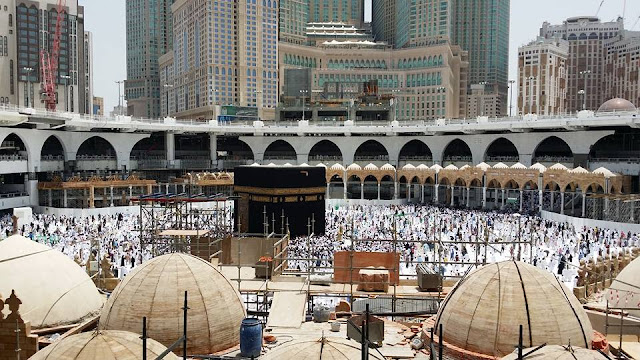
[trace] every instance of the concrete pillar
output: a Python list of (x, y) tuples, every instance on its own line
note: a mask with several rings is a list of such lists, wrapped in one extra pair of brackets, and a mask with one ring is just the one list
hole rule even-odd
[(326, 194), (325, 198), (328, 199), (330, 198), (330, 183), (327, 183), (326, 188)]
[(450, 193), (451, 197), (450, 206), (453, 207), (454, 205), (454, 187), (452, 184), (450, 187), (451, 195)]
[(543, 192), (541, 188), (539, 191), (539, 200), (538, 198), (539, 206), (539, 211), (542, 211), (543, 209)]
[(585, 217), (586, 207), (586, 194), (583, 190), (582, 197), (582, 215), (583, 219)]
[(519, 162), (528, 167), (532, 165), (532, 154), (519, 154)]
[(114, 198), (113, 191), (114, 189), (112, 185), (110, 188), (110, 206), (114, 207), (114, 201), (113, 203)]
[(377, 199), (380, 200), (381, 198), (381, 186), (379, 181), (377, 184)]
[(89, 208), (94, 208), (95, 206), (95, 188), (92, 186), (90, 186), (89, 189)]
[(498, 207), (498, 203), (499, 193), (498, 188), (495, 188), (494, 195), (495, 193), (494, 202), (494, 208)]
[(168, 194), (169, 192), (169, 184), (167, 184), (169, 183), (165, 184), (165, 194)]
[(520, 213), (522, 213), (523, 209), (523, 191), (524, 190), (520, 189), (519, 210)]
[(397, 180), (394, 183), (394, 193), (393, 198), (394, 200), (399, 198), (399, 188)]
[(550, 200), (550, 211), (553, 212), (554, 210), (554, 201), (555, 195), (554, 197), (555, 192), (553, 191), (549, 192), (551, 193)]
[(502, 200), (501, 205), (503, 209), (506, 203), (505, 193), (506, 193), (505, 189), (503, 187), (502, 192)]
[(166, 153), (167, 161), (174, 161), (175, 159), (175, 136), (173, 133), (167, 132), (165, 134), (165, 141)]
[(420, 185), (421, 191), (421, 202), (423, 205), (424, 201), (424, 192), (425, 188), (424, 184), (422, 184)]
[(468, 186), (466, 189), (466, 207), (469, 208), (470, 206), (470, 189)]
[(564, 215), (564, 209), (565, 201), (564, 192), (561, 192), (561, 209), (560, 214)]
[(437, 184), (434, 184), (434, 198), (433, 202), (437, 204), (439, 200), (439, 184), (435, 183)]
[(218, 169), (217, 148), (217, 137), (214, 133), (209, 135), (210, 141), (210, 157), (212, 169)]
[(411, 183), (407, 183), (406, 190), (406, 197), (408, 201), (409, 202), (410, 202), (412, 197), (412, 185)]
[(347, 181), (344, 181), (343, 192), (343, 199), (347, 199), (348, 198), (347, 193)]
[(52, 189), (49, 189), (48, 192), (48, 206), (51, 207), (52, 207)]
[(635, 213), (634, 215), (635, 209), (635, 201), (631, 201), (630, 204), (630, 221), (631, 223), (635, 223)]
[(606, 220), (610, 218), (609, 215), (609, 200), (610, 199), (606, 198), (604, 200), (604, 204), (603, 219), (601, 220)]
[(297, 154), (296, 161), (297, 159), (297, 164), (294, 165), (300, 165), (308, 162), (309, 154)]
[(364, 199), (364, 186), (362, 181), (360, 184), (360, 192), (361, 196), (360, 199)]
[(67, 189), (63, 189), (63, 207), (66, 208), (68, 207), (68, 200), (67, 193)]
[(132, 187), (130, 184), (129, 189), (129, 205), (131, 205), (132, 204), (131, 200), (132, 196)]
[(485, 209), (486, 207), (487, 187), (483, 187), (482, 190), (482, 208)]

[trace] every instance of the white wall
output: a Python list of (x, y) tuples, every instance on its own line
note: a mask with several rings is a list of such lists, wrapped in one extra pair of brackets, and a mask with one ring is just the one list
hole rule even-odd
[(640, 224), (622, 223), (608, 221), (596, 220), (585, 218), (578, 218), (546, 211), (541, 211), (541, 218), (561, 222), (565, 222), (570, 223), (576, 227), (581, 227), (585, 226), (592, 227), (604, 228), (621, 231), (636, 233), (640, 233)]

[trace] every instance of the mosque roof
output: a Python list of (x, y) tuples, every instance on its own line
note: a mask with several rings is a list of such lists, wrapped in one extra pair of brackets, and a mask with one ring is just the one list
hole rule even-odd
[(306, 163), (302, 163), (302, 164), (298, 166), (303, 167), (307, 167), (310, 165)]
[(609, 100), (602, 104), (598, 110), (598, 113), (607, 112), (634, 112), (637, 110), (634, 104), (629, 101), (625, 99), (619, 98), (614, 98)]
[[(528, 360), (541, 360), (545, 359), (562, 360), (604, 360), (609, 359), (595, 350), (591, 350), (569, 346), (559, 345), (548, 345), (532, 353), (525, 358)], [(502, 360), (514, 360), (518, 359), (517, 350), (512, 353), (502, 358)], [(530, 348), (522, 350), (524, 355), (534, 350), (534, 348)]]
[(530, 169), (535, 169), (540, 171), (541, 173), (546, 171), (547, 168), (545, 166), (538, 162), (530, 166)]
[(585, 169), (580, 166), (578, 166), (578, 167), (568, 171), (571, 173), (582, 174), (590, 173), (589, 172), (589, 171)]
[(315, 166), (317, 167), (322, 167), (326, 168), (328, 167), (324, 164), (322, 163), (320, 163)]
[(254, 166), (254, 167), (258, 166), (258, 167), (261, 165), (256, 162), (253, 163), (249, 166)]
[(285, 167), (291, 167), (294, 166), (290, 163), (286, 163), (282, 166)]
[(458, 167), (454, 166), (456, 165), (451, 164), (447, 166), (443, 169), (446, 170), (458, 170)]
[(340, 170), (344, 171), (345, 169), (343, 165), (338, 163), (336, 163), (329, 168), (332, 170)]
[(204, 260), (187, 254), (175, 253), (156, 257), (135, 268), (114, 290), (103, 309), (100, 320), (100, 329), (140, 332), (143, 317), (147, 317), (147, 326), (148, 336), (168, 347), (182, 336), (182, 323), (183, 313), (182, 308), (185, 290), (188, 295), (188, 354), (209, 354), (228, 349), (238, 344), (240, 324), (245, 315), (243, 303), (238, 293), (229, 280), (216, 268)]
[[(96, 359), (98, 355), (102, 359), (134, 360), (143, 359), (142, 348), (142, 340), (138, 334), (125, 331), (105, 330), (101, 331), (96, 331), (86, 332), (70, 336), (60, 340), (48, 346), (29, 359), (36, 360), (46, 360), (50, 359), (67, 360), (91, 360)], [(147, 350), (147, 357), (155, 358), (162, 354), (167, 347), (148, 337), (146, 346)], [(174, 353), (169, 353), (163, 358), (168, 360), (179, 359)]]
[(421, 164), (417, 166), (416, 169), (423, 170), (428, 170), (429, 168), (428, 166), (424, 164)]
[(615, 173), (612, 172), (606, 168), (602, 167), (600, 167), (593, 171), (594, 174), (601, 174), (605, 176), (606, 177), (612, 177), (616, 176)]
[(498, 163), (493, 166), (493, 168), (498, 169), (505, 169), (510, 168), (507, 165), (501, 162)]
[(375, 165), (371, 163), (370, 163), (363, 168), (366, 170), (371, 171), (378, 170), (378, 167)]
[(557, 163), (548, 168), (551, 170), (568, 170), (568, 168), (562, 164), (558, 163)]
[[(312, 359), (352, 360), (361, 358), (361, 350), (359, 344), (344, 339), (331, 337), (326, 338), (302, 340), (290, 342), (282, 345), (266, 353), (262, 358), (265, 360), (289, 360)], [(383, 358), (379, 356), (374, 351), (370, 351), (369, 355), (369, 359), (383, 360)]]
[(519, 162), (518, 162), (510, 167), (512, 169), (527, 169), (527, 167)]
[(410, 170), (415, 169), (415, 166), (411, 164), (407, 164), (403, 166), (402, 169), (406, 170)]
[(352, 164), (347, 167), (347, 170), (355, 171), (362, 170), (361, 166), (355, 163)]
[(436, 319), (436, 327), (442, 323), (445, 341), (463, 349), (486, 355), (500, 357), (511, 353), (518, 342), (519, 326), (523, 325), (524, 346), (533, 347), (546, 343), (550, 345), (570, 343), (575, 346), (590, 347), (593, 332), (588, 318), (581, 305), (574, 295), (549, 272), (521, 262), (507, 261), (484, 266), (474, 271), (460, 281), (443, 302)]
[(274, 163), (270, 163), (266, 166), (271, 167), (275, 167), (278, 166)]
[(388, 163), (385, 164), (379, 169), (384, 170), (389, 170), (394, 171), (395, 169), (395, 167)]
[(474, 167), (482, 169), (484, 171), (492, 167), (490, 165), (484, 162), (482, 162), (478, 164)]
[(435, 171), (436, 173), (443, 169), (439, 164), (434, 164), (434, 165), (430, 167), (430, 169)]
[(463, 165), (463, 166), (458, 169), (460, 170), (464, 170), (469, 168), (471, 167), (467, 164)]
[(63, 253), (19, 235), (13, 235), (0, 242), (0, 294), (8, 296), (13, 289), (22, 302), (20, 311), (24, 321), (30, 321), (32, 327), (37, 328), (51, 327), (76, 323), (90, 316), (98, 313), (103, 304), (103, 300), (93, 282), (80, 266)]

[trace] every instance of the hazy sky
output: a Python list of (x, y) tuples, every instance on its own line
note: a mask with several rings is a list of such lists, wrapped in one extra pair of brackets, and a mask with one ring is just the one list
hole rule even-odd
[[(94, 95), (105, 97), (105, 113), (111, 111), (118, 102), (118, 88), (115, 81), (126, 79), (126, 59), (125, 0), (79, 0), (81, 5), (85, 6), (85, 22), (87, 30), (93, 31), (94, 47)], [(595, 15), (601, 0), (511, 0), (510, 64), (510, 78), (515, 78), (517, 74), (517, 48), (536, 37), (543, 22), (548, 21), (553, 24), (560, 23), (568, 17), (583, 15)], [(612, 21), (623, 14), (624, 0), (605, 0), (599, 15), (602, 21)], [(640, 16), (640, 0), (627, 0), (626, 11), (626, 28), (630, 29)], [(366, 0), (367, 4), (365, 18), (370, 19), (370, 0)], [(633, 30), (640, 30), (639, 22)]]

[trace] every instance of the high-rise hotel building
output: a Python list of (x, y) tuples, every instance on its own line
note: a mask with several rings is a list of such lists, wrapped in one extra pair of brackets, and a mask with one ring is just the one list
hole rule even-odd
[[(6, 103), (37, 108), (46, 108), (42, 94), (42, 77), (40, 61), (40, 50), (52, 51), (58, 14), (56, 0), (40, 0), (36, 1), (18, 0), (0, 0), (0, 104)], [(92, 76), (91, 35), (84, 30), (84, 10), (77, 0), (68, 0), (63, 8), (58, 66), (58, 70), (55, 76), (57, 100), (56, 110), (87, 114), (91, 114), (93, 98)]]
[(159, 57), (172, 49), (173, 33), (171, 27), (172, 22), (171, 7), (174, 0), (126, 0), (126, 8), (127, 78), (125, 82), (125, 92), (127, 103), (127, 113), (131, 116), (152, 118), (160, 116), (160, 93), (165, 84), (160, 82), (158, 62)]
[(278, 2), (274, 0), (241, 0), (237, 1), (191, 0), (178, 0), (172, 5), (174, 50), (162, 56), (159, 62), (161, 83), (166, 84), (161, 89), (161, 114), (179, 118), (214, 119), (219, 115), (221, 105), (257, 108), (262, 118), (274, 109), (277, 103), (278, 51)]

